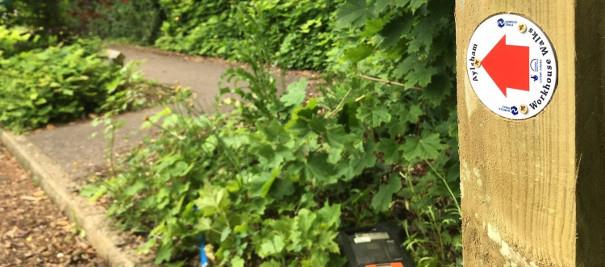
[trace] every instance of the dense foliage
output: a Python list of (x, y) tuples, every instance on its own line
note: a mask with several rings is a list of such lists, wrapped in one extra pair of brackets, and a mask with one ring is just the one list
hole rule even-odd
[[(187, 1), (165, 0), (139, 0), (135, 1), (113, 0), (104, 0), (90, 1), (86, 0), (14, 1), (0, 1), (0, 18), (4, 24), (17, 25), (26, 25), (48, 34), (57, 35), (66, 38), (74, 34), (95, 36), (144, 44), (154, 44), (164, 49), (206, 56), (215, 56), (237, 60), (235, 51), (244, 43), (244, 27), (235, 14), (239, 8), (249, 5), (259, 6), (267, 19), (268, 44), (273, 52), (272, 63), (288, 69), (324, 69), (327, 65), (327, 51), (332, 45), (335, 37), (332, 26), (335, 8), (343, 1), (284, 0), (280, 1), (254, 0), (235, 1), (229, 0), (205, 0)], [(296, 40), (306, 40), (301, 43)]]
[[(60, 46), (53, 46), (46, 49), (37, 49), (17, 54), (11, 57), (0, 58), (0, 102), (0, 125), (4, 128), (19, 132), (40, 127), (50, 123), (61, 123), (81, 118), (87, 114), (111, 111), (126, 110), (135, 107), (144, 105), (145, 101), (131, 88), (139, 83), (133, 74), (130, 66), (122, 66), (112, 63), (100, 53), (100, 46), (95, 42), (79, 42), (71, 45)], [(0, 45), (4, 39), (0, 37)], [(22, 39), (16, 38), (17, 43)]]
[(33, 46), (35, 46), (36, 40), (32, 40), (32, 35), (27, 28), (21, 27), (9, 29), (6, 26), (0, 25), (0, 57), (7, 57), (15, 54), (19, 52), (25, 50), (29, 50)]
[(402, 203), (408, 216), (404, 221), (409, 237), (407, 244), (414, 252), (416, 260), (422, 265), (437, 266), (458, 262), (460, 249), (458, 204), (455, 196), (459, 196), (459, 165), (457, 151), (457, 136), (454, 87), (455, 54), (453, 9), (455, 1), (417, 0), (379, 1), (349, 0), (338, 11), (336, 26), (339, 31), (340, 39), (332, 53), (335, 61), (330, 68), (344, 76), (358, 75), (364, 80), (380, 81), (349, 84), (349, 89), (334, 90), (334, 99), (350, 99), (344, 104), (345, 110), (350, 108), (356, 111), (358, 118), (371, 121), (374, 127), (373, 135), (378, 137), (383, 148), (378, 155), (393, 156), (391, 173), (397, 173), (397, 166), (403, 167), (404, 174), (413, 174), (416, 178), (401, 185), (400, 191), (397, 183), (386, 183), (377, 190), (376, 197), (385, 192), (393, 194), (393, 202), (388, 197), (386, 203)]
[(237, 43), (241, 39), (242, 31), (234, 18), (235, 7), (230, 0), (176, 1), (166, 0), (161, 2), (162, 7), (166, 14), (166, 21), (163, 22), (161, 29), (161, 34), (156, 43), (160, 48), (189, 53), (202, 55), (226, 57), (232, 56)]
[(157, 0), (138, 0), (134, 1), (114, 0), (100, 0), (96, 1), (82, 0), (72, 0), (67, 12), (71, 17), (68, 24), (71, 30), (84, 35), (89, 35), (106, 38), (144, 44), (152, 44), (157, 37), (162, 21), (162, 15), (159, 4)]
[(162, 14), (158, 0), (139, 0), (135, 1), (113, 0), (47, 0), (43, 1), (35, 0), (0, 0), (0, 23), (4, 25), (25, 26), (35, 29), (35, 33), (42, 33), (41, 37), (58, 36), (62, 39), (70, 38), (75, 35), (82, 36), (91, 36), (147, 44), (152, 44), (157, 37), (162, 21)]
[[(225, 46), (249, 67), (230, 70), (221, 103), (231, 106), (232, 112), (209, 116), (187, 113), (173, 113), (168, 109), (147, 121), (148, 126), (160, 128), (161, 132), (128, 158), (119, 174), (85, 193), (99, 197), (106, 194), (114, 199), (109, 211), (127, 228), (149, 233), (150, 240), (144, 250), (157, 248), (156, 263), (175, 262), (193, 257), (202, 238), (213, 245), (212, 253), (220, 264), (232, 266), (341, 266), (343, 262), (334, 239), (339, 229), (373, 224), (387, 220), (400, 222), (407, 236), (405, 245), (420, 266), (447, 266), (460, 264), (458, 164), (453, 90), (453, 2), (418, 0), (348, 0), (332, 15), (334, 23), (326, 26), (335, 30), (323, 50), (330, 50), (329, 69), (335, 74), (326, 76), (327, 83), (317, 88), (321, 93), (309, 98), (307, 81), (301, 80), (290, 85), (282, 97), (277, 94), (277, 81), (265, 67), (275, 62), (276, 40), (272, 28), (275, 24), (273, 10), (288, 1), (259, 1), (243, 3), (223, 17), (224, 13), (214, 14), (213, 23), (238, 22), (237, 29), (229, 32), (241, 45)], [(190, 18), (187, 11), (173, 18), (185, 24)], [(213, 12), (222, 8), (210, 6), (198, 12)], [(303, 38), (293, 43), (301, 46), (307, 38)], [(220, 29), (233, 29), (234, 25), (226, 25)], [(165, 24), (164, 31), (176, 30)], [(203, 31), (215, 26), (205, 25)]]
[(244, 42), (245, 21), (241, 21), (236, 15), (237, 9), (250, 5), (257, 5), (267, 20), (264, 30), (267, 31), (268, 44), (274, 53), (272, 57), (274, 63), (282, 67), (293, 69), (323, 69), (326, 65), (326, 48), (331, 47), (333, 40), (331, 21), (333, 12), (341, 1), (286, 0), (282, 1), (252, 0), (239, 1), (221, 0), (181, 1), (169, 0), (161, 0), (161, 5), (167, 17), (162, 26), (160, 37), (156, 43), (161, 48), (183, 52), (209, 56), (215, 56), (236, 59), (236, 51)]
[(35, 0), (0, 0), (0, 22), (2, 25), (21, 26), (27, 26), (39, 33), (45, 33), (40, 37), (46, 37), (50, 35), (58, 36), (62, 36), (66, 33), (67, 27), (67, 21), (69, 18), (65, 12), (70, 2), (69, 0), (47, 0), (43, 1)]

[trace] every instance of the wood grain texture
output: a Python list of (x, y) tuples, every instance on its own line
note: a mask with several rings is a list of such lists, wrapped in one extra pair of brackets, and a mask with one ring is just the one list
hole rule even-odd
[(577, 208), (576, 217), (577, 230), (576, 265), (581, 266), (605, 266), (605, 82), (605, 60), (603, 51), (605, 47), (605, 18), (603, 12), (605, 8), (605, 1), (599, 0), (578, 0), (576, 10), (576, 91), (576, 126), (577, 138), (576, 142), (579, 161), (577, 184), (576, 201)]
[[(600, 0), (473, 0), (456, 0), (458, 105), (462, 191), (464, 261), (466, 266), (501, 266), (513, 264), (520, 266), (605, 266), (605, 238), (602, 233), (605, 226), (605, 203), (599, 196), (605, 196), (604, 123), (603, 49), (602, 29), (599, 25), (604, 7)], [(473, 31), (480, 22), (491, 15), (504, 12), (517, 13), (529, 18), (541, 27), (552, 41), (558, 60), (559, 75), (557, 88), (550, 104), (536, 117), (522, 121), (513, 121), (502, 118), (491, 112), (479, 101), (470, 85), (466, 70), (466, 50)]]

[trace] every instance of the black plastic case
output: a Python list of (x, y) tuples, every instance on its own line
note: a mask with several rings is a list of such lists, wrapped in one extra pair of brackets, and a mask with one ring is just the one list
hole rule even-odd
[(350, 267), (364, 267), (370, 265), (376, 265), (394, 263), (403, 263), (403, 267), (414, 267), (411, 258), (402, 247), (403, 241), (403, 234), (400, 227), (394, 224), (380, 224), (374, 227), (370, 227), (348, 230), (339, 233), (338, 242), (341, 248), (341, 252), (347, 257)]

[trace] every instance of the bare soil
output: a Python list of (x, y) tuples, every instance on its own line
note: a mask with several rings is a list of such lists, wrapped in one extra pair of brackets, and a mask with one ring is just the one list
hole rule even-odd
[(0, 146), (0, 267), (17, 266), (108, 266), (104, 261), (97, 257), (94, 249), (86, 241), (77, 229), (61, 211), (32, 180), (29, 173), (23, 170), (12, 156), (8, 153), (4, 147)]

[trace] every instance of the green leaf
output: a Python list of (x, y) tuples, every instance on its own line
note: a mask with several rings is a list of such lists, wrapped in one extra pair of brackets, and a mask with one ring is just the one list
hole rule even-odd
[(336, 173), (334, 166), (328, 162), (328, 155), (323, 153), (318, 153), (310, 155), (306, 166), (307, 172), (311, 179), (318, 182), (322, 184), (330, 184), (336, 182), (336, 177), (333, 177)]
[(413, 17), (406, 15), (401, 15), (392, 19), (387, 23), (383, 27), (380, 33), (380, 35), (383, 39), (380, 44), (380, 47), (387, 49), (399, 48), (400, 43), (399, 41), (408, 34), (411, 28), (413, 21)]
[(410, 162), (435, 159), (439, 156), (445, 147), (445, 145), (441, 143), (440, 135), (437, 132), (432, 134), (426, 134), (421, 137), (415, 136), (411, 136), (407, 138), (405, 143), (402, 148), (404, 156), (404, 158)]
[(290, 84), (287, 89), (285, 94), (281, 97), (280, 101), (287, 107), (298, 105), (302, 104), (306, 96), (306, 92), (308, 85), (308, 79), (300, 79), (295, 82)]
[(422, 115), (424, 115), (424, 112), (419, 105), (413, 105), (411, 106), (410, 106), (408, 111), (403, 116), (401, 119), (402, 119), (406, 122), (413, 123), (417, 123)]
[(413, 13), (423, 6), (428, 4), (428, 0), (410, 0), (409, 8), (410, 8)]
[(369, 37), (373, 36), (379, 32), (383, 29), (385, 25), (385, 21), (384, 18), (375, 18), (377, 19), (368, 20), (366, 23), (365, 29), (363, 35)]
[(263, 262), (259, 267), (282, 267), (282, 265), (278, 262), (274, 260), (270, 260), (270, 261)]
[(262, 185), (261, 190), (259, 195), (264, 198), (265, 197), (267, 196), (273, 185), (278, 176), (281, 174), (281, 169), (277, 168), (274, 168), (272, 171), (270, 176), (268, 180)]
[(371, 119), (371, 123), (372, 127), (377, 127), (384, 123), (387, 123), (391, 121), (391, 115), (386, 107), (382, 106), (378, 107), (372, 111), (371, 115), (372, 115)]
[(308, 233), (311, 229), (312, 228), (317, 217), (317, 214), (314, 213), (307, 209), (301, 209), (298, 214), (295, 220), (297, 225), (304, 235), (304, 233)]
[(230, 261), (230, 266), (235, 267), (243, 267), (245, 266), (245, 262), (241, 257), (237, 256)]
[(354, 26), (360, 26), (370, 14), (371, 9), (367, 7), (365, 0), (347, 0), (345, 4), (337, 11), (336, 16), (336, 25), (338, 28), (342, 28)]
[(361, 44), (357, 46), (346, 50), (345, 51), (345, 57), (350, 61), (353, 63), (356, 63), (366, 58), (372, 54), (373, 48), (370, 46), (365, 44)]
[(383, 153), (384, 160), (386, 164), (391, 164), (395, 162), (399, 159), (399, 150), (398, 152), (399, 144), (397, 143), (391, 139), (382, 139), (378, 145), (378, 150)]
[(211, 216), (215, 214), (226, 210), (230, 203), (229, 195), (227, 190), (223, 188), (214, 187), (210, 185), (206, 185), (199, 193), (200, 197), (195, 201), (197, 208), (206, 216)]
[(285, 243), (284, 238), (280, 235), (274, 235), (271, 239), (267, 239), (262, 242), (257, 252), (258, 254), (261, 258), (265, 258), (269, 256), (281, 253), (285, 247)]
[(110, 93), (112, 93), (120, 86), (125, 82), (124, 78), (120, 76), (116, 76), (116, 77), (106, 84), (106, 90)]
[(168, 244), (161, 244), (156, 253), (155, 263), (158, 264), (160, 264), (166, 262), (170, 260), (172, 256), (172, 246)]
[(124, 193), (125, 195), (130, 197), (133, 196), (139, 192), (146, 187), (146, 185), (144, 181), (140, 180), (138, 180), (124, 191)]
[(390, 207), (392, 200), (393, 195), (402, 189), (401, 180), (398, 175), (392, 175), (389, 179), (387, 184), (380, 185), (378, 192), (373, 196), (371, 203), (372, 208), (377, 211), (382, 212), (387, 211)]
[(387, 7), (391, 4), (393, 0), (376, 0), (373, 6), (374, 6), (374, 12), (375, 16), (377, 16), (387, 9)]
[(317, 212), (318, 215), (321, 219), (322, 223), (326, 223), (326, 226), (338, 228), (340, 223), (341, 213), (341, 206), (339, 205), (325, 205), (318, 211)]
[(220, 242), (224, 242), (229, 237), (232, 232), (231, 228), (227, 227), (225, 227), (221, 233), (220, 240)]
[(285, 197), (292, 195), (295, 191), (296, 188), (293, 182), (293, 180), (295, 180), (299, 179), (297, 174), (293, 177), (288, 177), (288, 179), (277, 179), (271, 191), (271, 196), (277, 200), (279, 200)]
[(208, 218), (206, 218), (202, 217), (202, 219), (201, 217), (196, 225), (196, 230), (202, 232), (207, 231), (212, 229), (212, 221)]
[(156, 239), (150, 239), (142, 245), (137, 249), (137, 253), (139, 253), (145, 255), (149, 254), (156, 245), (157, 241)]
[(95, 202), (102, 197), (107, 194), (108, 190), (107, 186), (101, 185), (95, 185), (93, 184), (89, 185), (84, 185), (80, 191), (80, 194), (94, 202)]

